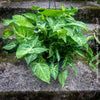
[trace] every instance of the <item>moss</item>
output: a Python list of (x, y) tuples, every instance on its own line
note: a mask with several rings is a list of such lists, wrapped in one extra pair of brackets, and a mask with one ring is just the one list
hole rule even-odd
[(6, 62), (13, 63), (17, 63), (18, 61), (16, 57), (15, 58), (15, 53), (9, 53), (5, 51), (1, 52), (0, 53), (0, 62)]

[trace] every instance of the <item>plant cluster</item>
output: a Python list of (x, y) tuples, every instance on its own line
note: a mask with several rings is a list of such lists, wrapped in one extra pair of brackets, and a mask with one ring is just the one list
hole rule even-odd
[(35, 75), (43, 81), (47, 82), (48, 84), (50, 81), (50, 77), (53, 77), (55, 81), (58, 78), (59, 81), (63, 88), (68, 74), (68, 69), (64, 67), (70, 66), (72, 68), (76, 75), (77, 75), (77, 71), (73, 65), (76, 61), (79, 55), (88, 60), (89, 65), (93, 67), (96, 72), (98, 72), (96, 68), (92, 63), (94, 59), (92, 59), (93, 57), (93, 53), (91, 49), (87, 43), (87, 41), (95, 37), (91, 36), (87, 37), (85, 37), (82, 32), (82, 29), (86, 30), (88, 33), (88, 29), (86, 25), (86, 24), (80, 21), (76, 21), (72, 16), (79, 10), (76, 8), (71, 7), (69, 8), (65, 8), (62, 4), (62, 10), (47, 9), (36, 7), (33, 6), (31, 9), (35, 10), (35, 13), (25, 13), (22, 15), (14, 15), (13, 14), (12, 19), (5, 19), (3, 20), (3, 24), (7, 26), (11, 26), (12, 29), (6, 29), (4, 32), (4, 38), (6, 42), (11, 35), (13, 39), (14, 40), (2, 48), (8, 50), (10, 50), (16, 48), (17, 48), (16, 52), (16, 56), (18, 59), (23, 58), (24, 58), (34, 74)]

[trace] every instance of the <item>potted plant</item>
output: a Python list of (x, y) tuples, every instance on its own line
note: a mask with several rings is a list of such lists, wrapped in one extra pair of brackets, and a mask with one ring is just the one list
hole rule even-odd
[(66, 8), (62, 5), (61, 4), (62, 10), (47, 9), (36, 7), (33, 6), (31, 9), (35, 10), (35, 13), (25, 13), (22, 15), (14, 15), (13, 14), (12, 19), (5, 19), (3, 20), (3, 24), (7, 26), (11, 26), (12, 29), (6, 29), (4, 32), (4, 37), (5, 41), (7, 41), (10, 35), (11, 37), (12, 35), (13, 41), (3, 47), (3, 49), (10, 50), (16, 48), (17, 48), (16, 53), (16, 57), (19, 59), (24, 58), (34, 74), (35, 75), (43, 81), (47, 82), (48, 84), (50, 81), (50, 77), (53, 77), (55, 81), (58, 78), (59, 81), (62, 86), (63, 87), (68, 74), (68, 72), (67, 67), (65, 70), (65, 67), (69, 66), (72, 68), (76, 75), (77, 75), (77, 70), (74, 68), (73, 63), (75, 63), (77, 59), (78, 55), (79, 55), (87, 60), (90, 66), (92, 66), (95, 71), (97, 72), (96, 68), (92, 63), (94, 59), (92, 59), (93, 57), (93, 53), (91, 49), (87, 43), (89, 39), (90, 40), (94, 38), (94, 36), (90, 36), (86, 37), (83, 34), (81, 29), (85, 29), (88, 33), (88, 29), (86, 25), (86, 24), (80, 21), (76, 21), (72, 16), (78, 11), (78, 9), (71, 6), (70, 8)]

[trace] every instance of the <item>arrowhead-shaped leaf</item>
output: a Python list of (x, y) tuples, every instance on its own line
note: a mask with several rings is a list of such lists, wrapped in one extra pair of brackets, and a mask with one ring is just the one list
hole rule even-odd
[(73, 35), (71, 38), (76, 42), (77, 42), (79, 46), (82, 46), (86, 44), (88, 40), (87, 38), (82, 35)]
[(27, 54), (31, 51), (32, 51), (33, 48), (36, 44), (38, 40), (38, 38), (37, 36), (35, 40), (31, 40), (27, 42), (20, 44), (17, 50), (16, 54), (17, 58), (21, 58)]
[(60, 83), (62, 86), (63, 87), (64, 87), (66, 79), (68, 74), (68, 70), (62, 70), (59, 74), (58, 79)]
[(13, 22), (13, 20), (9, 19), (5, 19), (2, 21), (3, 25), (7, 26), (12, 24)]
[(77, 21), (70, 23), (66, 24), (66, 26), (75, 25), (73, 26), (78, 26), (84, 29), (88, 32), (88, 28), (86, 24), (82, 22), (78, 21)]
[(30, 13), (26, 13), (22, 15), (24, 15), (24, 16), (34, 21), (35, 21), (39, 18), (38, 17), (36, 14)]
[(4, 45), (3, 49), (10, 50), (16, 47), (18, 43), (17, 41), (12, 41), (14, 42), (11, 42), (5, 46)]
[(53, 28), (53, 32), (57, 32), (63, 28), (63, 27), (67, 25), (66, 24), (65, 20), (61, 19), (57, 20), (56, 20)]
[(13, 18), (13, 22), (19, 26), (32, 27), (34, 27), (30, 21), (29, 23), (29, 20), (23, 16), (21, 15), (14, 15)]
[(20, 26), (15, 26), (17, 27), (13, 27), (15, 33), (16, 39), (17, 39), (19, 43), (26, 42), (29, 40), (31, 40), (35, 38), (34, 34), (32, 30), (26, 27)]
[(50, 68), (50, 72), (52, 77), (56, 80), (56, 79), (58, 75), (58, 64), (55, 65), (55, 67), (53, 63), (51, 63)]
[(50, 82), (50, 73), (49, 66), (47, 64), (43, 63), (31, 63), (31, 66), (30, 64), (33, 74), (34, 72), (34, 76), (35, 75), (42, 80), (48, 83)]
[(37, 58), (37, 54), (31, 54), (26, 56), (25, 55), (25, 59), (27, 63), (28, 64), (29, 64), (34, 60)]

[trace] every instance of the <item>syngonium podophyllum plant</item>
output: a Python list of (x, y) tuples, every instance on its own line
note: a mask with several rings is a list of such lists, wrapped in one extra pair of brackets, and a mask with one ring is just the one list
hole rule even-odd
[(18, 59), (23, 58), (24, 58), (34, 74), (35, 75), (43, 81), (47, 82), (48, 84), (50, 81), (50, 77), (54, 78), (54, 80), (58, 79), (63, 88), (64, 85), (68, 74), (68, 69), (64, 67), (70, 66), (77, 76), (77, 71), (73, 65), (76, 61), (79, 54), (81, 56), (88, 61), (89, 65), (93, 67), (93, 69), (97, 72), (96, 68), (92, 63), (94, 59), (93, 58), (93, 53), (91, 49), (87, 43), (87, 41), (95, 37), (91, 36), (87, 37), (84, 37), (84, 36), (81, 29), (88, 31), (87, 25), (80, 21), (77, 21), (72, 17), (78, 9), (76, 8), (71, 7), (69, 8), (65, 8), (62, 4), (62, 10), (47, 9), (36, 7), (33, 6), (31, 9), (35, 10), (35, 13), (25, 13), (21, 15), (16, 15), (12, 16), (12, 19), (7, 19), (3, 20), (3, 24), (7, 26), (11, 26), (11, 29), (6, 29), (4, 32), (4, 40), (5, 38), (6, 42), (10, 35), (11, 37), (12, 35), (13, 41), (4, 46), (3, 49), (10, 50), (16, 48), (17, 48), (16, 52), (16, 56)]

